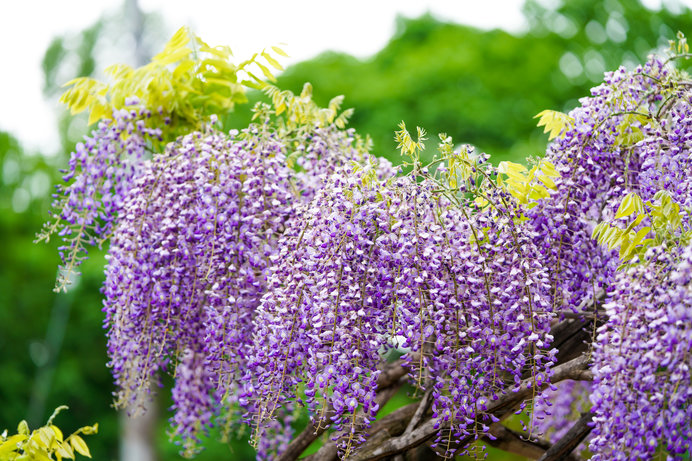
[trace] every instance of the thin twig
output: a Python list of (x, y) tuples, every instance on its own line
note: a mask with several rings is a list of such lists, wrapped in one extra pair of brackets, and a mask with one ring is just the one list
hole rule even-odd
[(566, 459), (575, 448), (579, 445), (592, 429), (590, 425), (593, 416), (589, 411), (583, 415), (567, 433), (564, 437), (547, 450), (543, 456), (538, 461), (557, 461)]
[[(386, 365), (382, 370), (377, 380), (378, 392), (376, 399), (381, 408), (394, 394), (399, 387), (398, 384), (400, 380), (408, 371), (404, 366), (404, 360), (398, 360)], [(299, 458), (303, 451), (325, 432), (328, 427), (328, 424), (320, 424), (316, 421), (308, 423), (308, 425), (299, 435), (294, 438), (286, 449), (277, 459), (277, 461), (291, 461)], [(329, 408), (326, 413), (327, 419), (333, 415), (333, 409)], [(392, 388), (396, 388), (395, 392), (391, 392)]]
[[(380, 437), (366, 441), (350, 459), (354, 461), (376, 460), (402, 453), (429, 440), (441, 431), (449, 429), (451, 425), (447, 422), (441, 422), (431, 418), (409, 433), (384, 440)], [(514, 392), (501, 395), (497, 400), (491, 402), (486, 413), (492, 414), (501, 420), (510, 415), (516, 406), (534, 394), (533, 386), (535, 381), (530, 378), (521, 382)], [(586, 354), (555, 367), (551, 379), (553, 384), (566, 379), (573, 379), (580, 376), (581, 372), (588, 367), (589, 358)], [(537, 390), (542, 390), (549, 386), (545, 383)], [(469, 438), (463, 441), (467, 443), (473, 441)]]

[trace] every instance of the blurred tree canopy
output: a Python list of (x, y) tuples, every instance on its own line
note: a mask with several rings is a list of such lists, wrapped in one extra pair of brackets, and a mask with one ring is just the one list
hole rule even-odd
[[(299, 93), (306, 80), (313, 84), (315, 101), (322, 106), (339, 93), (346, 96), (344, 106), (356, 109), (350, 124), (361, 133), (370, 133), (375, 143), (374, 152), (397, 161), (393, 133), (402, 118), (411, 127), (419, 124), (433, 134), (446, 131), (458, 143), (470, 143), (491, 154), (493, 161), (522, 159), (528, 155), (542, 153), (547, 137), (536, 128), (533, 116), (543, 109), (570, 110), (602, 77), (602, 72), (641, 61), (654, 47), (665, 46), (678, 29), (689, 34), (692, 18), (689, 8), (649, 10), (637, 0), (566, 0), (550, 8), (535, 0), (527, 0), (524, 10), (529, 27), (525, 34), (515, 35), (499, 30), (486, 31), (441, 21), (429, 15), (414, 19), (398, 18), (394, 37), (380, 52), (365, 60), (332, 51), (288, 68), (278, 79), (278, 87)], [(57, 169), (65, 166), (67, 156), (87, 130), (85, 117), (60, 117), (61, 146), (58, 155), (50, 157), (25, 152), (20, 143), (8, 133), (0, 133), (0, 259), (0, 403), (0, 431), (26, 417), (33, 426), (43, 423), (52, 408), (64, 403), (72, 407), (61, 427), (70, 432), (78, 427), (99, 421), (100, 432), (89, 444), (95, 459), (114, 459), (117, 455), (117, 417), (110, 407), (112, 380), (107, 366), (98, 287), (102, 280), (102, 259), (93, 256), (84, 267), (80, 285), (66, 295), (53, 294), (57, 257), (54, 244), (36, 246), (31, 242), (47, 216), (49, 188), (60, 180)], [(104, 66), (96, 60), (100, 49), (109, 48), (108, 63), (123, 62), (139, 65), (149, 50), (158, 49), (166, 35), (156, 17), (130, 20), (136, 26), (129, 39), (123, 37), (123, 25), (104, 19), (79, 34), (55, 38), (43, 56), (44, 94), (53, 98), (63, 82), (78, 76), (88, 76)], [(200, 459), (246, 459), (250, 449), (245, 445), (231, 456), (225, 446), (206, 451)], [(223, 122), (228, 129), (247, 126), (252, 103), (239, 108)], [(172, 459), (177, 449), (162, 442), (162, 459)], [(122, 42), (144, 45), (122, 51)], [(161, 425), (161, 441), (165, 440), (165, 423)], [(137, 56), (127, 58), (133, 49), (139, 50)]]
[[(692, 23), (692, 14), (688, 8), (649, 10), (637, 0), (609, 0), (602, 2), (587, 0), (564, 1), (552, 9), (535, 0), (528, 0), (523, 8), (529, 28), (525, 34), (513, 35), (501, 30), (484, 31), (472, 27), (444, 22), (429, 15), (414, 19), (398, 18), (394, 37), (380, 52), (367, 59), (358, 59), (346, 54), (330, 52), (288, 68), (278, 79), (278, 87), (298, 92), (306, 80), (313, 84), (315, 102), (324, 105), (332, 97), (341, 93), (346, 96), (344, 106), (356, 108), (351, 124), (361, 133), (369, 133), (374, 140), (375, 153), (386, 156), (395, 155), (393, 133), (402, 118), (410, 126), (419, 125), (431, 132), (446, 132), (457, 143), (470, 143), (491, 155), (494, 162), (505, 160), (522, 161), (528, 155), (540, 154), (544, 151), (546, 139), (535, 126), (534, 115), (546, 108), (565, 111), (576, 106), (577, 99), (589, 94), (589, 88), (601, 81), (605, 71), (640, 62), (655, 48), (666, 45), (678, 30), (688, 32)], [(245, 126), (249, 108), (242, 108), (226, 120), (229, 126)]]

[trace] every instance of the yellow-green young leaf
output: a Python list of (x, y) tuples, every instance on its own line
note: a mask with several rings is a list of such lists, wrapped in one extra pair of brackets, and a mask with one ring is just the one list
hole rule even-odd
[(274, 82), (277, 80), (275, 78), (269, 69), (264, 65), (258, 62), (256, 62), (256, 64), (260, 69), (266, 78), (271, 81)]
[(642, 131), (637, 127), (630, 127), (630, 131), (620, 133), (616, 136), (614, 144), (617, 146), (631, 146), (636, 144), (644, 138)]
[(62, 444), (62, 432), (59, 427), (53, 424), (49, 425), (51, 426), (47, 426), (53, 431), (54, 440), (53, 441), (55, 445), (60, 445), (61, 442)]
[(283, 70), (283, 68), (279, 62), (274, 59), (271, 55), (263, 51), (261, 54), (267, 61), (268, 63), (278, 70)]
[(18, 450), (18, 445), (26, 440), (28, 436), (21, 434), (11, 435), (4, 443), (0, 443), (0, 459), (7, 459), (4, 457)]
[(595, 226), (592, 232), (591, 238), (593, 239), (597, 239), (597, 241), (598, 241), (601, 234), (608, 225), (606, 222), (602, 222)]
[(176, 67), (173, 72), (173, 79), (181, 79), (185, 74), (193, 69), (195, 65), (195, 61), (191, 59), (187, 59), (181, 61)]
[(567, 131), (574, 126), (574, 119), (568, 115), (558, 111), (548, 110), (544, 110), (533, 117), (536, 118), (540, 117), (537, 126), (545, 126), (544, 133), (550, 132), (549, 137), (550, 141), (562, 133)]
[(624, 232), (620, 241), (619, 259), (624, 259), (628, 254), (631, 246), (633, 250), (634, 245), (631, 245), (631, 243), (628, 234), (625, 233)]
[(265, 84), (264, 83), (261, 79), (252, 73), (248, 71), (246, 71), (247, 75), (248, 75), (253, 79), (262, 87), (264, 87)]
[(551, 197), (550, 196), (550, 195), (545, 187), (538, 185), (534, 185), (529, 192), (528, 197), (529, 198), (533, 200), (537, 200), (547, 198)]
[(614, 219), (617, 219), (629, 216), (635, 212), (638, 214), (644, 211), (644, 204), (641, 198), (637, 194), (632, 192), (626, 195), (623, 199), (615, 215)]
[(541, 172), (545, 175), (550, 176), (548, 177), (555, 178), (560, 177), (560, 175), (555, 168), (554, 164), (548, 160), (542, 159), (539, 164)]
[(58, 445), (58, 446), (55, 450), (56, 455), (58, 455), (64, 458), (73, 459), (75, 459), (74, 452), (74, 451), (69, 443), (63, 443)]
[(635, 228), (637, 226), (646, 218), (646, 214), (639, 214), (630, 224), (626, 229), (628, 232)]
[(640, 244), (646, 236), (651, 230), (651, 228), (647, 226), (640, 229), (637, 232), (632, 240), (632, 245), (635, 246)]
[(523, 177), (523, 173), (527, 171), (527, 168), (521, 164), (508, 161), (502, 161), (498, 166), (498, 172), (506, 174), (511, 177), (517, 177), (519, 176)]
[(608, 226), (605, 230), (601, 236), (599, 243), (605, 245), (608, 249), (612, 249), (615, 247), (616, 241), (620, 235), (620, 229), (615, 228), (610, 226)]
[(38, 438), (40, 439), (40, 445), (46, 449), (50, 449), (52, 443), (56, 438), (54, 432), (48, 427), (43, 426), (35, 431), (34, 430), (34, 434), (38, 434)]
[(27, 423), (24, 419), (18, 424), (18, 428), (17, 430), (18, 434), (28, 436), (30, 435), (30, 431)]
[(349, 108), (341, 113), (335, 120), (334, 123), (338, 128), (343, 129), (347, 125), (348, 121), (353, 114), (354, 113), (354, 109), (353, 108)]
[(98, 432), (98, 423), (93, 424), (95, 425), (82, 427), (76, 432), (80, 432), (86, 435), (90, 435), (97, 434)]
[(289, 56), (284, 50), (277, 46), (273, 46), (271, 47), (274, 52), (284, 57), (289, 57)]
[(300, 94), (300, 98), (309, 98), (312, 96), (313, 90), (312, 86), (310, 82), (306, 82), (303, 86), (303, 87)]
[(489, 203), (485, 198), (481, 197), (477, 197), (476, 199), (475, 197), (474, 203), (480, 208), (484, 208), (489, 205)]
[(552, 190), (556, 190), (556, 185), (555, 183), (550, 176), (546, 175), (538, 175), (537, 178), (540, 181), (548, 188)]
[[(189, 43), (189, 37), (187, 27), (183, 26), (176, 32), (166, 44), (164, 50), (161, 54), (162, 54), (181, 48)], [(154, 58), (156, 61), (157, 57)]]
[(25, 454), (16, 458), (15, 457), (15, 461), (24, 461), (22, 460), (31, 461), (53, 461), (51, 457), (45, 452), (39, 450), (37, 451), (32, 451), (31, 453)]
[[(200, 47), (200, 51), (209, 53), (221, 59), (225, 60), (232, 56), (232, 53), (229, 47), (211, 47), (205, 43), (201, 42), (204, 43)], [(202, 41), (198, 37), (198, 41)]]
[(87, 457), (91, 458), (90, 452), (86, 444), (82, 438), (77, 435), (72, 435), (68, 439), (75, 451)]
[(155, 56), (154, 60), (159, 64), (165, 66), (180, 61), (188, 56), (193, 52), (188, 48), (179, 48), (177, 49), (163, 52)]
[(647, 113), (644, 112), (638, 113), (625, 114), (617, 128), (618, 132), (615, 141), (615, 145), (632, 145), (637, 143), (644, 138), (641, 128), (649, 123), (651, 118)]
[(210, 77), (206, 79), (207, 83), (212, 84), (214, 84), (231, 88), (233, 87), (233, 83), (227, 80), (216, 78)]
[(130, 76), (133, 71), (132, 67), (128, 65), (124, 64), (116, 64), (109, 66), (104, 69), (104, 73), (116, 79), (120, 79), (125, 78)]
[(338, 95), (330, 100), (328, 104), (328, 108), (334, 112), (338, 111), (342, 104), (344, 99), (344, 95)]
[(110, 117), (113, 113), (107, 107), (101, 104), (95, 103), (89, 115), (88, 124), (90, 125), (104, 118)]

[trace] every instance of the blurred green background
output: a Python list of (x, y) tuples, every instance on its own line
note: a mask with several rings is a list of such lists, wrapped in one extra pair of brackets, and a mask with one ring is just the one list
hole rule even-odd
[[(665, 48), (678, 30), (690, 33), (692, 14), (687, 7), (651, 11), (636, 0), (572, 1), (545, 3), (528, 0), (523, 8), (529, 29), (520, 35), (444, 22), (430, 15), (397, 19), (395, 34), (383, 49), (365, 60), (332, 51), (289, 67), (278, 79), (278, 87), (298, 92), (306, 81), (313, 83), (315, 100), (322, 105), (335, 95), (346, 95), (344, 106), (356, 109), (350, 125), (374, 140), (374, 152), (399, 162), (392, 135), (401, 119), (411, 128), (418, 125), (430, 132), (429, 154), (434, 150), (437, 132), (446, 132), (458, 143), (469, 143), (490, 154), (493, 161), (518, 160), (544, 152), (547, 137), (535, 125), (534, 115), (545, 108), (568, 111), (601, 80), (603, 72), (624, 65), (632, 68), (654, 50)], [(60, 180), (59, 168), (65, 167), (70, 151), (88, 130), (84, 118), (60, 114), (60, 152), (58, 156), (25, 150), (12, 134), (0, 131), (0, 429), (13, 430), (21, 419), (27, 419), (32, 429), (42, 424), (56, 406), (67, 403), (71, 411), (61, 414), (56, 422), (66, 432), (98, 421), (101, 431), (87, 440), (95, 460), (119, 460), (119, 415), (110, 407), (113, 384), (108, 370), (99, 291), (103, 276), (103, 253), (95, 250), (76, 286), (67, 294), (52, 293), (58, 261), (56, 242), (38, 245), (31, 243), (48, 215), (51, 187)], [(70, 78), (95, 74), (95, 44), (105, 42), (128, 27), (138, 45), (132, 51), (119, 49), (118, 56), (131, 52), (130, 61), (143, 65), (178, 26), (163, 23), (159, 16), (124, 10), (121, 17), (105, 17), (81, 32), (55, 38), (45, 53), (43, 64), (45, 98), (58, 98), (61, 84)], [(178, 460), (177, 449), (166, 437), (169, 400), (166, 390), (160, 394), (154, 432), (158, 459)], [(243, 440), (229, 446), (212, 440), (198, 460), (253, 459), (252, 451)], [(223, 120), (226, 128), (242, 128), (248, 124), (250, 103)], [(493, 451), (490, 460), (522, 459)], [(255, 94), (250, 97), (253, 102), (262, 96)], [(406, 402), (405, 393), (396, 402)]]

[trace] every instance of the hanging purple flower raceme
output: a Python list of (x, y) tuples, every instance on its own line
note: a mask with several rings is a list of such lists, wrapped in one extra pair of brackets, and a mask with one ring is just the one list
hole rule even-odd
[[(591, 404), (589, 398), (593, 391), (592, 382), (567, 380), (559, 383), (552, 388), (545, 390), (543, 398), (535, 403), (534, 411), (545, 416), (536, 419), (536, 429), (538, 433), (544, 434), (544, 438), (555, 444), (563, 438), (581, 416), (590, 410)], [(590, 433), (585, 440), (574, 450), (575, 454), (585, 450), (591, 437)]]
[(54, 231), (61, 236), (64, 243), (59, 249), (62, 262), (60, 275), (57, 282), (56, 290), (66, 290), (75, 271), (88, 254), (88, 246), (99, 246), (111, 237), (114, 223), (126, 199), (139, 165), (148, 153), (148, 140), (160, 138), (160, 131), (145, 127), (143, 119), (148, 116), (148, 110), (136, 108), (137, 101), (133, 99), (131, 109), (114, 110), (112, 120), (103, 120), (85, 141), (78, 143), (71, 157), (63, 178), (66, 184), (57, 186), (57, 192), (52, 206), (54, 222), (46, 224), (44, 232), (38, 238), (47, 240)]
[(183, 437), (184, 442), (183, 455), (189, 457), (193, 455), (199, 450), (198, 445), (201, 441), (198, 435), (211, 425), (215, 404), (214, 398), (209, 388), (209, 383), (213, 378), (206, 367), (204, 354), (188, 348), (183, 351), (180, 361), (176, 368), (176, 377), (172, 392), (174, 404), (172, 408), (175, 412), (172, 420), (175, 428), (174, 436)]
[[(250, 411), (249, 417), (260, 435), (265, 421), (271, 420), (282, 406), (297, 400), (306, 403), (316, 424), (335, 426), (343, 456), (364, 439), (362, 433), (374, 417), (377, 374), (382, 354), (393, 347), (404, 347), (413, 381), (421, 388), (434, 390), (433, 410), (438, 421), (452, 424), (440, 448), (453, 452), (449, 444), (471, 434), (474, 439), (487, 430), (490, 420), (484, 412), (505, 385), (508, 372), (517, 382), (528, 372), (537, 387), (548, 381), (554, 358), (551, 348), (549, 281), (532, 244), (532, 230), (517, 227), (511, 217), (502, 218), (494, 207), (469, 216), (461, 208), (435, 193), (435, 184), (406, 177), (385, 181), (363, 181), (362, 171), (345, 170), (332, 176), (331, 180), (299, 214), (300, 218), (285, 232), (256, 321), (255, 340), (244, 401)], [(297, 392), (303, 382), (304, 394)]]
[(613, 215), (621, 199), (638, 184), (638, 174), (647, 158), (641, 155), (636, 144), (633, 148), (624, 139), (632, 130), (648, 132), (640, 121), (627, 118), (636, 113), (655, 113), (656, 104), (666, 83), (658, 83), (669, 75), (660, 61), (654, 59), (630, 73), (623, 68), (606, 74), (605, 82), (592, 90), (592, 97), (580, 99), (581, 105), (570, 113), (574, 121), (572, 128), (549, 146), (546, 156), (561, 174), (557, 182), (557, 192), (527, 212), (537, 232), (537, 244), (551, 271), (551, 282), (553, 286), (553, 301), (557, 309), (574, 309), (587, 298), (594, 298), (598, 291), (607, 287), (612, 280), (618, 263), (616, 254), (598, 246), (591, 234), (596, 224)]
[[(260, 435), (265, 421), (273, 419), (280, 407), (297, 398), (305, 402), (318, 423), (346, 430), (341, 446), (346, 452), (362, 440), (361, 428), (372, 420), (378, 408), (374, 401), (381, 350), (387, 346), (392, 307), (392, 276), (381, 262), (383, 250), (377, 239), (388, 232), (392, 224), (385, 201), (378, 197), (378, 190), (372, 186), (360, 187), (362, 171), (333, 175), (326, 188), (318, 192), (314, 200), (300, 209), (299, 217), (284, 234), (256, 321), (254, 353), (248, 374), (247, 401)], [(304, 395), (297, 395), (298, 384), (305, 381)]]
[[(635, 258), (634, 267), (624, 268), (618, 273), (609, 291), (605, 306), (607, 322), (598, 330), (594, 354), (594, 393), (592, 397), (595, 427), (590, 449), (595, 453), (594, 460), (639, 458), (650, 459), (662, 449), (674, 457), (689, 450), (692, 433), (692, 389), (689, 370), (692, 365), (689, 352), (692, 342), (692, 293), (689, 288), (692, 250), (688, 247), (691, 221), (689, 207), (692, 202), (692, 182), (687, 175), (692, 135), (692, 108), (689, 89), (665, 79), (671, 75), (655, 60), (634, 72), (652, 76), (648, 90), (653, 101), (661, 101), (650, 119), (640, 124), (641, 140), (633, 146), (630, 153), (634, 167), (628, 185), (646, 204), (656, 203), (657, 192), (664, 191), (671, 197), (673, 204), (682, 205), (678, 214), (665, 227), (650, 231), (655, 243), (645, 254)], [(653, 219), (662, 219), (650, 207), (640, 226), (652, 226)], [(612, 217), (620, 203), (613, 201), (603, 212)]]
[(266, 421), (262, 429), (262, 436), (259, 441), (256, 448), (256, 460), (271, 460), (278, 454), (283, 453), (291, 442), (294, 432), (292, 425), (294, 418), (292, 412), (292, 408), (290, 406), (280, 409), (277, 413), (277, 419)]
[(619, 274), (613, 286), (609, 301), (606, 305), (607, 324), (599, 328), (594, 355), (594, 392), (592, 397), (595, 428), (590, 448), (595, 454), (593, 460), (651, 459), (662, 448), (672, 455), (678, 456), (690, 450), (692, 437), (692, 393), (691, 376), (692, 359), (689, 352), (692, 348), (692, 291), (690, 287), (692, 263), (692, 248), (688, 247), (680, 255), (657, 248), (649, 250), (650, 264), (639, 265)]
[(433, 392), (433, 414), (440, 424), (449, 422), (450, 428), (438, 436), (436, 447), (451, 456), (457, 443), (463, 441), (465, 445), (485, 434), (497, 419), (486, 413), (494, 399), (513, 388), (508, 382), (520, 383), (522, 379), (530, 378), (534, 390), (550, 381), (551, 367), (556, 361), (551, 345), (550, 326), (553, 318), (548, 273), (541, 263), (538, 251), (533, 241), (535, 235), (532, 229), (522, 224), (521, 210), (507, 193), (492, 188), (485, 193), (497, 204), (474, 211), (471, 207), (465, 214), (454, 208), (440, 218), (448, 232), (439, 248), (432, 250), (442, 255), (442, 268), (448, 277), (430, 290), (436, 303), (432, 319), (435, 329), (427, 340), (432, 342), (434, 354), (429, 373), (435, 377)]
[[(580, 300), (592, 298), (598, 308), (597, 289), (606, 289), (605, 322), (594, 339), (594, 393), (592, 397), (595, 427), (590, 449), (595, 454), (593, 459), (649, 459), (662, 449), (675, 456), (689, 449), (690, 419), (689, 410), (691, 402), (688, 353), (691, 325), (685, 311), (691, 300), (685, 274), (689, 249), (681, 250), (689, 240), (690, 220), (690, 183), (686, 169), (689, 165), (692, 113), (688, 88), (676, 82), (677, 76), (658, 59), (654, 58), (630, 74), (623, 69), (606, 75), (605, 83), (593, 90), (593, 97), (581, 100), (582, 106), (571, 113), (575, 127), (549, 148), (548, 156), (562, 173), (556, 194), (530, 211), (531, 218), (539, 233), (556, 288), (556, 305), (575, 306)], [(628, 261), (619, 260), (617, 253), (597, 246), (590, 235), (596, 223), (613, 220), (623, 229), (635, 220), (628, 216), (614, 220), (622, 201), (627, 194), (634, 193), (646, 204), (635, 212), (640, 228), (651, 229), (654, 216), (650, 207), (660, 190), (665, 190), (675, 204), (685, 204), (668, 227), (648, 232), (655, 245), (645, 254)], [(541, 428), (565, 431), (557, 418), (547, 418)], [(628, 263), (616, 273), (615, 268), (622, 263)], [(558, 414), (564, 405), (556, 401)]]
[[(183, 367), (185, 377), (195, 377), (194, 386), (176, 382), (174, 397), (176, 433), (184, 439), (193, 439), (210, 421), (208, 416), (223, 400), (245, 360), (254, 310), (265, 285), (264, 275), (275, 247), (275, 240), (292, 210), (294, 199), (281, 143), (251, 136), (249, 140), (235, 141), (213, 131), (209, 134), (193, 133), (170, 145), (165, 153), (144, 164), (126, 200), (112, 240), (104, 288), (111, 366), (120, 390), (120, 403), (136, 400), (159, 371)], [(185, 400), (197, 402), (193, 407)]]
[(387, 159), (376, 157), (355, 146), (356, 134), (353, 129), (339, 130), (333, 126), (324, 128), (316, 128), (307, 137), (304, 143), (299, 145), (294, 152), (288, 155), (291, 163), (295, 163), (295, 175), (297, 187), (300, 191), (301, 200), (307, 202), (313, 199), (316, 193), (322, 189), (332, 175), (343, 170), (347, 166), (367, 169), (362, 174), (382, 180), (394, 177), (398, 171)]
[[(447, 153), (440, 170), (466, 169), (466, 179), (445, 184), (415, 162), (413, 174), (399, 178), (391, 164), (362, 152), (351, 129), (317, 128), (284, 138), (267, 123), (228, 137), (215, 131), (190, 134), (169, 145), (165, 152), (145, 161), (148, 139), (159, 135), (143, 126), (146, 110), (119, 110), (75, 151), (55, 204), (55, 226), (67, 244), (60, 249), (67, 273), (86, 256), (86, 247), (111, 239), (104, 291), (109, 353), (120, 404), (137, 404), (162, 372), (174, 373), (172, 433), (181, 439), (186, 453), (193, 453), (201, 435), (210, 425), (243, 416), (253, 427), (259, 458), (271, 458), (287, 447), (295, 406), (305, 405), (315, 424), (333, 429), (342, 458), (362, 443), (377, 412), (377, 381), (385, 354), (394, 349), (403, 354), (412, 385), (432, 395), (431, 409), (438, 433), (433, 446), (446, 456), (486, 434), (498, 419), (489, 410), (494, 401), (520, 383), (532, 383), (529, 437), (544, 432), (557, 439), (568, 430), (566, 394), (538, 391), (549, 381), (556, 358), (549, 329), (565, 310), (584, 304), (600, 327), (593, 341), (593, 437), (590, 447), (595, 460), (651, 458), (663, 449), (673, 457), (690, 450), (692, 411), (691, 359), (692, 339), (692, 255), (690, 153), (692, 146), (692, 99), (688, 84), (656, 58), (632, 72), (614, 71), (570, 114), (572, 122), (563, 137), (552, 143), (546, 156), (560, 174), (551, 197), (520, 206), (495, 178), (497, 171), (465, 156)], [(647, 229), (649, 251), (624, 261), (591, 237), (595, 226), (604, 220), (628, 227), (631, 215), (615, 218), (623, 198), (635, 192), (641, 200), (637, 225)], [(662, 211), (654, 210), (664, 190), (673, 205)], [(567, 381), (561, 388), (580, 387)]]

